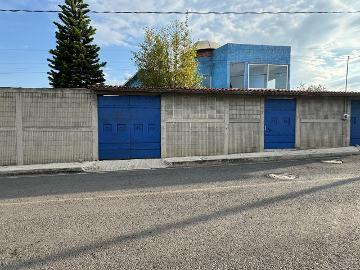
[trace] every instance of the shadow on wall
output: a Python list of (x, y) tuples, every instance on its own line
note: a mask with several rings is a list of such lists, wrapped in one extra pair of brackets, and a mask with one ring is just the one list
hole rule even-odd
[(214, 166), (187, 168), (164, 169), (140, 171), (133, 171), (111, 172), (100, 174), (93, 173), (89, 174), (77, 174), (50, 176), (41, 176), (34, 178), (23, 177), (17, 178), (0, 178), (0, 199), (6, 199), (50, 195), (72, 194), (90, 192), (114, 191), (119, 190), (128, 190), (142, 188), (149, 188), (195, 184), (218, 182), (224, 182), (236, 180), (245, 182), (250, 181), (254, 177), (254, 173), (264, 172), (269, 174), (272, 170), (281, 169), (285, 169), (292, 166), (300, 166), (316, 162), (316, 160), (300, 160), (298, 161), (288, 161), (240, 164), (223, 166)]
[(145, 230), (118, 236), (118, 237), (78, 247), (68, 249), (51, 255), (26, 260), (8, 266), (9, 268), (14, 270), (26, 267), (33, 267), (37, 265), (43, 265), (52, 262), (62, 260), (79, 256), (95, 250), (104, 249), (109, 248), (113, 246), (131, 241), (143, 239), (149, 237), (156, 236), (171, 230), (181, 229), (190, 226), (218, 219), (232, 215), (245, 212), (251, 210), (269, 206), (273, 204), (284, 202), (304, 196), (350, 184), (360, 181), (360, 178), (350, 178), (350, 179), (338, 181), (327, 184), (305, 189), (299, 191), (291, 192), (245, 204), (227, 208), (209, 214), (205, 214), (182, 220), (182, 221), (157, 225)]

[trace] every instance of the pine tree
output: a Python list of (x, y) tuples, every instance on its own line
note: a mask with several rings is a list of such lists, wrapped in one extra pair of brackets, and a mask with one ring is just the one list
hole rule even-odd
[(104, 75), (102, 68), (107, 64), (104, 62), (100, 63), (99, 54), (100, 49), (97, 45), (93, 44), (93, 37), (96, 31), (90, 24), (90, 19), (87, 13), (89, 12), (88, 5), (82, 0), (65, 0), (65, 5), (58, 5), (61, 9), (59, 16), (61, 23), (53, 22), (57, 26), (56, 37), (56, 48), (49, 51), (53, 55), (52, 59), (48, 59), (51, 70), (52, 71), (48, 72), (50, 83), (54, 88), (67, 88), (65, 87), (78, 88), (87, 87), (96, 84), (101, 84), (105, 82)]

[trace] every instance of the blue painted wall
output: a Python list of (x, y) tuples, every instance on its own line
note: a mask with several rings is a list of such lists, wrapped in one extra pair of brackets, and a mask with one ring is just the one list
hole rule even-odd
[(351, 118), (350, 145), (354, 146), (359, 145), (360, 145), (360, 101), (358, 100), (353, 100), (351, 103)]
[[(288, 65), (288, 83), (290, 80), (290, 64), (291, 46), (280, 46), (258, 45), (236, 44), (229, 43), (215, 50), (212, 57), (207, 59), (212, 65), (212, 88), (230, 88), (230, 62), (241, 62), (245, 64), (245, 89), (248, 85), (248, 64), (267, 64)], [(201, 65), (199, 65), (200, 69), (202, 73)], [(290, 88), (289, 83), (287, 88)]]
[[(204, 76), (204, 87), (221, 88), (230, 88), (230, 62), (241, 62), (245, 64), (245, 88), (248, 88), (248, 64), (267, 64), (288, 65), (288, 88), (290, 88), (290, 64), (291, 46), (285, 46), (256, 45), (244, 44), (239, 44), (229, 43), (224, 45), (213, 51), (213, 55), (210, 57), (203, 57), (197, 58), (199, 71), (202, 76)], [(128, 86), (139, 86), (139, 83), (136, 77), (135, 77), (126, 84)], [(206, 77), (211, 77), (211, 84), (209, 78), (206, 81)]]
[(128, 80), (125, 84), (125, 86), (132, 87), (140, 87), (141, 85), (140, 86), (140, 81), (138, 80), (137, 73), (135, 75)]
[(200, 57), (202, 58), (197, 58), (198, 66), (199, 73), (203, 76), (203, 85), (208, 88), (214, 87), (212, 85), (211, 79), (212, 75), (213, 64), (212, 61), (212, 57)]

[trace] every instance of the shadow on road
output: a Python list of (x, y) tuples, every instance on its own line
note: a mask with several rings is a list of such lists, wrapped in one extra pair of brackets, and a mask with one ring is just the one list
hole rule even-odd
[(171, 230), (178, 229), (202, 223), (240, 213), (255, 209), (269, 206), (276, 203), (283, 202), (322, 191), (354, 183), (360, 181), (360, 178), (349, 178), (351, 179), (342, 180), (298, 191), (291, 192), (245, 204), (227, 208), (207, 214), (200, 215), (180, 221), (171, 223), (161, 224), (148, 229), (119, 236), (115, 238), (81, 246), (82, 247), (71, 248), (58, 253), (42, 257), (35, 258), (16, 263), (8, 266), (11, 269), (19, 269), (27, 267), (32, 267), (41, 264), (46, 264), (52, 262), (66, 259), (76, 257), (88, 252), (108, 248), (112, 246), (122, 244), (132, 240), (137, 240), (158, 235)]
[(218, 182), (225, 182), (235, 180), (247, 182), (251, 180), (254, 176), (254, 172), (270, 172), (277, 169), (285, 169), (292, 166), (301, 166), (317, 162), (316, 160), (300, 160), (296, 161), (286, 161), (255, 163), (187, 168), (163, 169), (154, 170), (111, 172), (100, 174), (96, 173), (60, 175), (52, 176), (25, 177), (12, 178), (6, 177), (0, 178), (0, 199), (8, 199), (37, 196), (69, 194), (91, 192), (111, 191), (171, 186)]

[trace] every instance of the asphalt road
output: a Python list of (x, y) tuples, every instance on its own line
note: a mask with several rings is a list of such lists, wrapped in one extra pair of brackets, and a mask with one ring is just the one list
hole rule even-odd
[[(0, 178), (0, 269), (360, 269), (360, 156), (344, 158), (344, 164), (326, 164), (317, 160), (263, 163), (191, 168), (166, 169), (147, 171), (77, 174), (48, 176), (10, 177)], [(297, 178), (290, 180), (269, 178), (270, 173), (291, 174)]]

